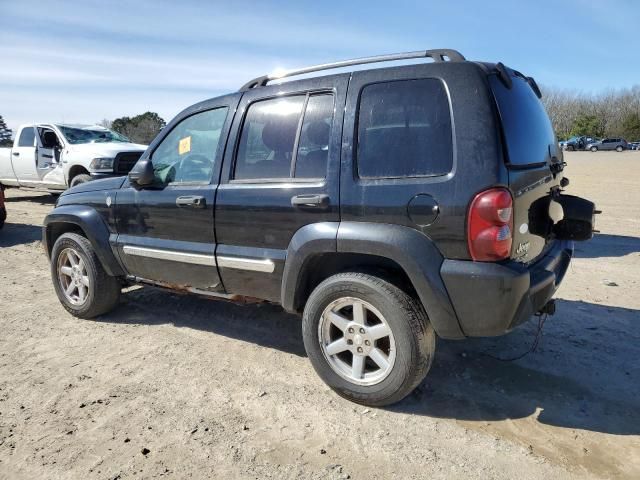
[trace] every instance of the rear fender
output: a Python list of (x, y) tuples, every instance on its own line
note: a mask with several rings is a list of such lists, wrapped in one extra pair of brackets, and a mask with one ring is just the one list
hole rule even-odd
[(360, 252), (389, 258), (401, 266), (411, 281), (436, 332), (441, 338), (454, 339), (465, 338), (440, 274), (443, 257), (437, 248), (427, 236), (409, 227), (397, 225), (359, 222), (342, 222), (339, 228), (337, 242), (338, 252)]

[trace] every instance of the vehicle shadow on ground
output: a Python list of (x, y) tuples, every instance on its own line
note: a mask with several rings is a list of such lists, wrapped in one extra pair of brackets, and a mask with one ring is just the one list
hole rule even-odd
[(37, 225), (23, 224), (6, 223), (0, 232), (0, 247), (7, 247), (34, 242), (42, 239), (42, 227)]
[(37, 194), (39, 195), (23, 196), (6, 196), (5, 201), (7, 203), (13, 203), (25, 201), (36, 203), (43, 205), (54, 205), (58, 197), (50, 194)]
[(537, 421), (548, 425), (620, 435), (640, 435), (640, 399), (638, 387), (640, 375), (637, 365), (640, 335), (640, 311), (575, 301), (557, 300), (557, 315), (547, 320), (539, 349), (518, 361), (501, 361), (491, 357), (512, 358), (527, 350), (532, 343), (537, 329), (537, 322), (533, 321), (504, 337), (468, 340), (464, 342), (439, 341), (435, 362), (429, 375), (415, 393), (390, 410), (434, 417), (476, 421), (493, 421), (522, 418), (537, 414)]
[(99, 321), (153, 325), (171, 323), (177, 327), (192, 328), (282, 351), (300, 356), (305, 356), (301, 330), (300, 317), (286, 313), (281, 307), (268, 303), (240, 304), (194, 295), (175, 293), (151, 287), (146, 287), (125, 293), (120, 307), (110, 314), (100, 317)]
[(574, 256), (580, 258), (621, 257), (631, 254), (640, 252), (640, 238), (636, 237), (605, 234), (595, 234), (593, 238), (588, 242), (579, 242), (575, 243)]
[[(531, 346), (538, 322), (532, 321), (504, 337), (461, 341), (438, 341), (438, 349), (432, 370), (416, 392), (389, 410), (433, 417), (480, 421), (493, 421), (528, 417), (538, 412), (537, 421), (548, 425), (622, 435), (640, 435), (640, 396), (636, 387), (640, 382), (637, 360), (640, 355), (640, 311), (575, 301), (557, 300), (558, 313), (547, 321), (539, 347), (534, 353), (514, 362), (499, 361), (486, 354), (504, 358), (516, 356)], [(192, 328), (305, 357), (299, 317), (285, 313), (280, 307), (268, 304), (241, 305), (189, 295), (183, 295), (146, 287), (123, 294), (123, 304), (113, 312), (100, 318), (101, 322), (146, 324), (150, 325), (171, 323), (178, 327)]]

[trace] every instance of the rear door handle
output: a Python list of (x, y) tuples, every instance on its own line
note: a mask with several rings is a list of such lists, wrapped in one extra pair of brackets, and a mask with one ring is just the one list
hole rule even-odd
[(291, 202), (292, 206), (305, 209), (303, 208), (326, 210), (329, 206), (329, 196), (325, 194), (304, 194), (302, 195), (297, 195), (291, 198)]
[(198, 196), (193, 195), (189, 196), (181, 196), (176, 198), (176, 204), (178, 207), (189, 206), (196, 208), (205, 208), (206, 204), (206, 200), (204, 196)]

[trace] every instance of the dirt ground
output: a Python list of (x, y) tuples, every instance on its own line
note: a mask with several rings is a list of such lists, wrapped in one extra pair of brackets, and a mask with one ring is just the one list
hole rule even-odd
[(398, 405), (385, 409), (368, 409), (341, 399), (320, 381), (305, 356), (298, 319), (271, 305), (244, 306), (144, 288), (128, 290), (117, 310), (93, 322), (74, 319), (59, 304), (51, 284), (48, 264), (39, 241), (43, 217), (53, 206), (52, 196), (7, 190), (8, 221), (0, 236), (0, 479), (260, 478), (290, 479), (489, 478), (501, 479), (568, 478), (640, 478), (640, 171), (640, 152), (610, 153), (567, 153), (569, 192), (593, 199), (604, 212), (598, 219), (599, 234), (590, 242), (577, 245), (576, 257), (558, 294), (558, 313), (547, 322), (538, 351), (514, 362), (501, 362), (487, 355), (511, 357), (530, 348), (536, 328), (534, 321), (504, 337), (456, 342), (439, 341), (434, 368), (416, 392)]

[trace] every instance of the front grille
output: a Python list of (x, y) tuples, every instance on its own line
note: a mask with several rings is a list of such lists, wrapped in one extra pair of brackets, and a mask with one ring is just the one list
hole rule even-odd
[(121, 152), (116, 155), (115, 159), (114, 172), (118, 174), (128, 174), (141, 156), (143, 152)]

